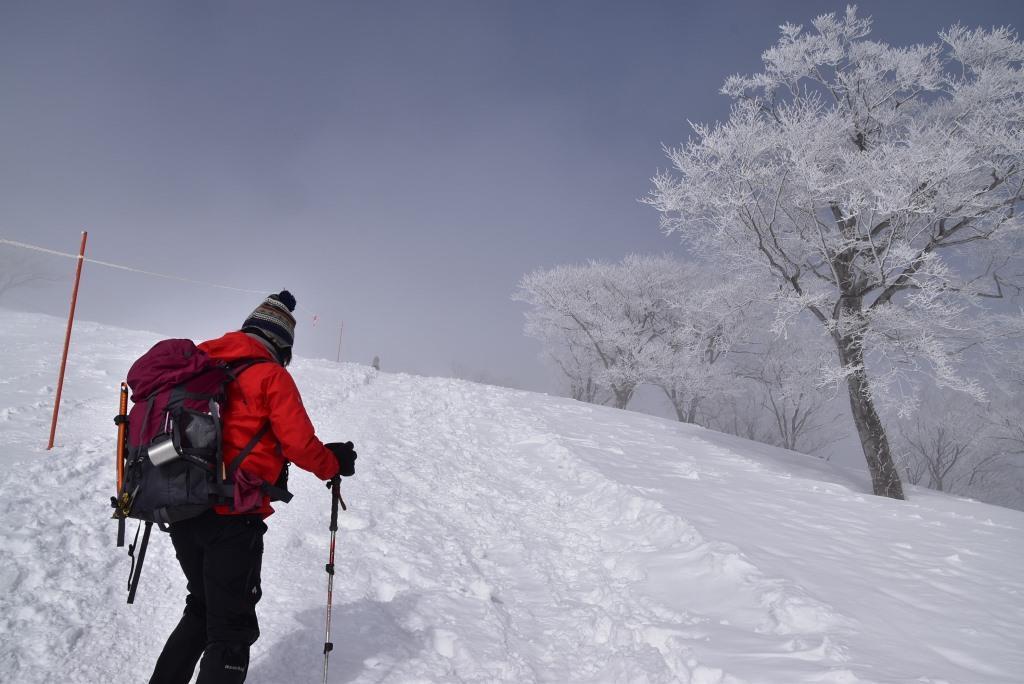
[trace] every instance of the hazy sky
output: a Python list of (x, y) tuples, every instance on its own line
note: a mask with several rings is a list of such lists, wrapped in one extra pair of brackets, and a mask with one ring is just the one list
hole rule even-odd
[[(688, 136), (687, 122), (723, 119), (730, 101), (716, 92), (727, 74), (758, 70), (760, 53), (777, 39), (777, 25), (843, 9), (844, 2), (555, 2), (426, 1), (408, 2), (39, 2), (0, 0), (0, 236), (75, 252), (81, 229), (89, 229), (89, 257), (266, 292), (288, 286), (300, 301), (296, 354), (334, 358), (340, 320), (345, 322), (344, 358), (366, 362), (379, 353), (385, 369), (435, 374), (479, 373), (532, 388), (547, 388), (536, 344), (522, 336), (522, 307), (509, 298), (523, 272), (560, 263), (678, 249), (658, 232), (656, 212), (639, 203), (654, 173), (667, 165), (660, 145), (681, 143)], [(164, 281), (86, 265), (80, 317), (201, 339), (237, 327), (261, 297)], [(861, 14), (875, 17), (875, 38), (895, 43), (929, 42), (948, 24), (1024, 26), (1024, 1), (860, 2)], [(68, 282), (6, 295), (0, 305), (65, 314)], [(47, 258), (61, 275), (70, 275), (73, 261)]]

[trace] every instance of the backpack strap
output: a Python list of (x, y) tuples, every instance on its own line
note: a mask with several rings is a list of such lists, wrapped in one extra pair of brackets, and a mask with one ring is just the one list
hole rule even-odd
[(252, 451), (263, 437), (269, 432), (271, 425), (269, 419), (265, 419), (260, 428), (246, 444), (232, 462), (227, 472), (227, 479), (233, 482), (234, 476), (241, 464)]
[[(233, 497), (234, 477), (243, 462), (255, 448), (260, 441), (270, 430), (271, 424), (269, 419), (265, 419), (257, 431), (244, 446), (232, 462), (223, 481), (219, 481), (221, 492), (224, 496)], [(226, 369), (231, 380), (236, 379), (243, 371), (256, 364), (263, 363), (271, 363), (271, 359), (261, 358), (246, 359), (229, 364)], [(266, 482), (260, 488), (272, 501), (282, 501), (287, 504), (293, 497), (292, 493), (285, 489)], [(219, 462), (217, 472), (218, 479), (223, 471)], [(217, 455), (222, 459), (222, 454)]]
[[(218, 411), (218, 419), (215, 423), (217, 431), (216, 439), (217, 447), (215, 462), (215, 475), (217, 486), (221, 495), (227, 498), (233, 498), (233, 476), (241, 462), (255, 447), (270, 428), (269, 420), (262, 426), (243, 448), (233, 462), (229, 470), (225, 473), (222, 443), (221, 422), (219, 418), (219, 407), (212, 398), (210, 404), (211, 413)], [(226, 364), (222, 367), (228, 378), (228, 382), (236, 380), (241, 373), (252, 366), (261, 363), (270, 363), (271, 359), (261, 358), (246, 358)]]
[(127, 604), (133, 604), (137, 589), (150, 536), (152, 525), (151, 521), (144, 522), (144, 532), (137, 560), (134, 554), (135, 549), (138, 539), (139, 527), (137, 529), (133, 543), (129, 545), (129, 554), (132, 559), (128, 587), (128, 593)]
[(281, 501), (284, 503), (289, 503), (293, 497), (293, 494), (286, 489), (268, 483), (264, 483), (261, 487), (261, 490), (269, 497), (271, 501)]
[(230, 380), (234, 380), (245, 370), (254, 365), (262, 363), (273, 363), (272, 359), (262, 358), (248, 358), (239, 360), (226, 364), (225, 368)]
[(148, 424), (156, 398), (159, 392), (155, 392), (148, 397), (146, 407), (144, 411), (140, 429), (138, 436), (139, 442), (134, 449), (134, 456), (137, 456), (144, 446), (145, 442), (144, 436), (148, 429)]
[[(227, 477), (221, 488), (222, 495), (233, 497), (234, 477), (243, 461), (252, 451), (258, 443), (269, 431), (271, 427), (269, 419), (265, 419), (260, 428), (243, 448), (233, 462), (227, 472)], [(287, 504), (294, 496), (287, 489), (265, 482), (261, 486), (261, 490), (273, 501), (281, 501)]]

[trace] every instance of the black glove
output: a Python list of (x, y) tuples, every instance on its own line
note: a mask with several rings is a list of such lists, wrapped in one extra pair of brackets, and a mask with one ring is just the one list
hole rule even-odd
[(346, 477), (354, 476), (354, 467), (357, 456), (353, 443), (351, 441), (343, 443), (328, 443), (324, 445), (334, 454), (337, 459), (339, 466), (338, 475)]

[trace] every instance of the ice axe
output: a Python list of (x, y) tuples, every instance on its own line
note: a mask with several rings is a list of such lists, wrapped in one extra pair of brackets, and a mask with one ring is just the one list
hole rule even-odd
[(331, 490), (332, 498), (330, 526), (331, 536), (328, 562), (325, 567), (328, 577), (326, 621), (325, 632), (323, 682), (327, 684), (329, 655), (333, 648), (333, 644), (330, 639), (332, 608), (335, 551), (336, 545), (336, 534), (338, 527), (338, 516), (339, 504), (342, 510), (348, 510), (341, 496), (340, 489), (340, 477), (335, 475), (327, 484), (327, 488)]

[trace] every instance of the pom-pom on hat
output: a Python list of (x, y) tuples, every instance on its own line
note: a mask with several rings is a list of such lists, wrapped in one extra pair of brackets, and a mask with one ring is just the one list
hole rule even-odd
[(296, 305), (296, 300), (290, 292), (284, 290), (279, 293), (268, 296), (249, 316), (242, 325), (242, 329), (255, 329), (267, 336), (274, 344), (283, 349), (292, 347), (294, 340), (294, 331), (296, 322), (292, 314)]

